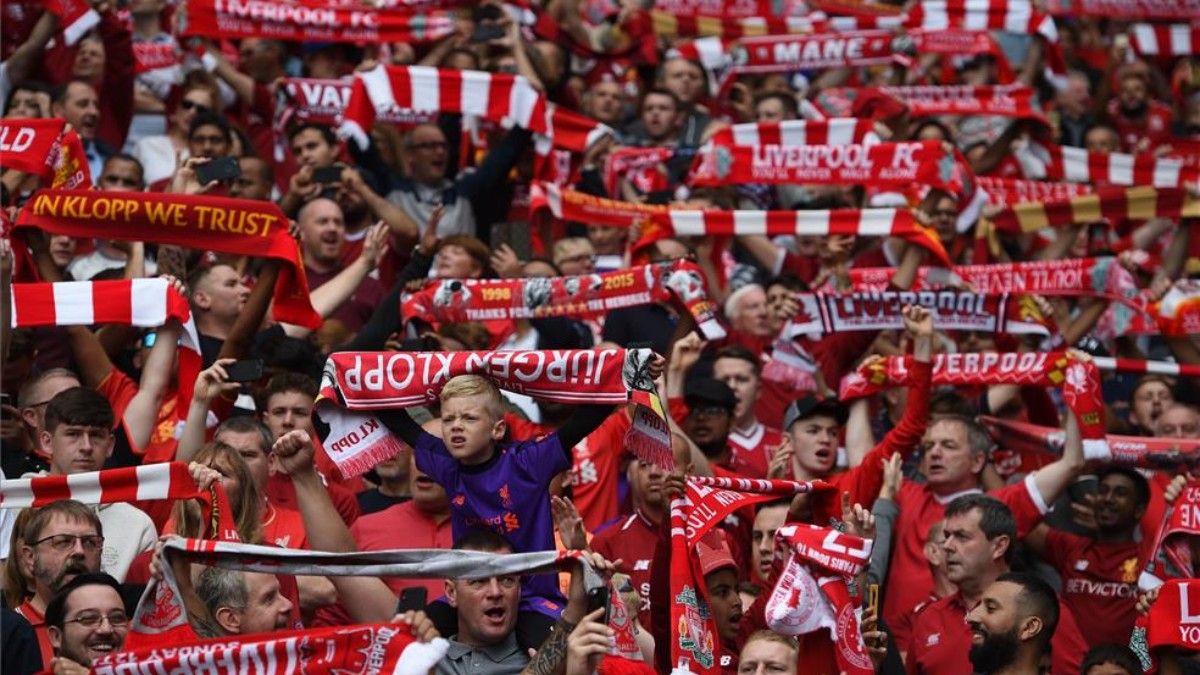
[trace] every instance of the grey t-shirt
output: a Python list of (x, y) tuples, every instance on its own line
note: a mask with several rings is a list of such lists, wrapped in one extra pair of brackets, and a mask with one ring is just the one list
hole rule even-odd
[(515, 631), (509, 633), (505, 641), (488, 647), (473, 648), (457, 641), (457, 636), (452, 636), (447, 654), (438, 664), (437, 671), (439, 675), (518, 675), (530, 661), (528, 655), (517, 643)]

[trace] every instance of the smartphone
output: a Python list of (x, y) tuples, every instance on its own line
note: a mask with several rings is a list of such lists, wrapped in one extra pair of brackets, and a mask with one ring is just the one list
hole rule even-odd
[(317, 168), (313, 173), (313, 181), (319, 183), (327, 184), (340, 182), (342, 174), (343, 166), (335, 164), (330, 166)]
[(12, 400), (9, 394), (5, 393), (0, 393), (0, 405), (7, 406), (12, 406)]
[(483, 43), (504, 37), (505, 33), (505, 29), (500, 25), (489, 23), (481, 23), (476, 25), (473, 33), (471, 37), (471, 42), (476, 43)]
[(197, 179), (201, 185), (205, 185), (212, 181), (230, 181), (241, 176), (240, 166), (236, 157), (218, 157), (196, 167)]
[(401, 593), (396, 610), (397, 615), (408, 611), (421, 611), (425, 609), (427, 602), (427, 589), (423, 587), (405, 588)]
[(600, 621), (605, 624), (609, 623), (611, 610), (610, 597), (611, 591), (608, 582), (599, 587), (592, 589), (587, 592), (587, 606), (585, 614), (589, 614), (599, 609), (603, 609)]
[(230, 382), (254, 382), (261, 378), (263, 374), (264, 363), (262, 359), (241, 359), (225, 367)]

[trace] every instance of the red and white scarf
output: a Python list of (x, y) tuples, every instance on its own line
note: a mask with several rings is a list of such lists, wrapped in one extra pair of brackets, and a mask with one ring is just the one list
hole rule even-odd
[(1046, 202), (1061, 201), (1084, 195), (1091, 194), (1094, 190), (1093, 186), (1074, 183), (1061, 183), (983, 176), (976, 176), (976, 186), (987, 193), (989, 204), (1003, 207), (1026, 202)]
[(819, 480), (807, 483), (781, 480), (687, 476), (685, 496), (671, 500), (670, 510), (671, 526), (670, 600), (671, 626), (670, 662), (675, 672), (719, 674), (722, 649), (720, 637), (706, 599), (704, 576), (695, 551), (700, 540), (737, 509), (783, 496), (804, 493), (833, 494), (833, 488)]
[(719, 129), (711, 138), (711, 142), (717, 145), (740, 146), (777, 145), (782, 146), (870, 144), (881, 142), (870, 120), (855, 118), (830, 118), (821, 121), (801, 120), (737, 124)]
[(658, 304), (675, 300), (692, 315), (706, 340), (723, 339), (725, 331), (716, 318), (715, 308), (708, 299), (703, 273), (696, 264), (684, 259), (611, 272), (565, 277), (468, 280), (431, 280), (422, 291), (405, 295), (401, 301), (401, 314), (405, 321), (415, 318), (431, 324), (508, 319), (525, 319), (564, 316), (575, 318), (598, 318), (617, 308)]
[(99, 24), (101, 17), (87, 0), (47, 0), (45, 4), (47, 10), (58, 17), (58, 24), (66, 45), (73, 46), (93, 28)]
[[(342, 134), (354, 139), (361, 149), (367, 147), (368, 133), (376, 118), (399, 111), (462, 113), (498, 123), (510, 122), (543, 137), (553, 147), (580, 152), (612, 131), (606, 126), (582, 115), (552, 105), (522, 76), (478, 71), (463, 71), (417, 66), (379, 66), (369, 71), (356, 73), (340, 130)], [(550, 148), (544, 145), (539, 151), (544, 154)]]
[(1031, 179), (1126, 186), (1151, 186), (1161, 188), (1177, 188), (1200, 179), (1200, 169), (1185, 167), (1182, 160), (1169, 157), (1158, 157), (1149, 153), (1134, 154), (1090, 152), (1082, 148), (1052, 146), (1047, 148), (1043, 146), (1044, 152), (1026, 154), (1022, 163), (1027, 177)]
[(184, 418), (192, 397), (192, 390), (201, 365), (199, 338), (187, 299), (164, 278), (144, 279), (43, 283), (13, 283), (11, 289), (11, 321), (13, 327), (62, 326), (90, 326), (94, 324), (109, 323), (142, 327), (158, 327), (173, 319), (179, 322), (183, 329), (180, 344), (176, 412)]
[(621, 194), (620, 180), (625, 180), (642, 193), (649, 193), (670, 189), (672, 185), (664, 166), (668, 162), (676, 155), (676, 149), (664, 147), (619, 147), (611, 151), (605, 159), (603, 169), (603, 178), (606, 192), (613, 195)]
[(0, 166), (18, 170), (38, 176), (52, 188), (89, 188), (93, 185), (82, 142), (75, 130), (66, 128), (64, 119), (58, 118), (35, 119), (10, 118), (0, 120)]
[(730, 50), (731, 74), (785, 72), (818, 68), (879, 65), (896, 62), (907, 63), (909, 59), (897, 49), (898, 43), (894, 34), (886, 30), (862, 31), (805, 35), (774, 35), (742, 38)]
[(1193, 24), (1158, 24), (1141, 23), (1130, 26), (1129, 32), (1134, 49), (1142, 55), (1155, 56), (1188, 56), (1200, 53), (1200, 26)]
[[(434, 549), (416, 549), (342, 553), (299, 550), (227, 542), (170, 537), (162, 545), (163, 579), (152, 578), (133, 616), (125, 644), (125, 651), (147, 653), (148, 658), (171, 656), (166, 650), (199, 642), (188, 621), (187, 610), (174, 572), (176, 560), (228, 569), (271, 574), (354, 576), (383, 576), (407, 578), (469, 578), (558, 572), (576, 560), (583, 568), (584, 587), (592, 590), (604, 582), (579, 551), (553, 551), (512, 554)], [(311, 661), (293, 663), (281, 672), (339, 672), (337, 666), (361, 668), (373, 652), (369, 647), (385, 648), (395, 636), (376, 644), (362, 643), (360, 638), (324, 642), (330, 650), (309, 651)], [(420, 649), (420, 670), (397, 669), (393, 661), (381, 672), (423, 673), (444, 654), (448, 643), (440, 637)], [(329, 638), (329, 628), (286, 634), (267, 633), (265, 640)], [(398, 639), (393, 650), (386, 651), (394, 660), (414, 647)], [(280, 643), (263, 645), (264, 654), (279, 653)], [(122, 653), (108, 657), (108, 664), (120, 663)], [(411, 634), (406, 627), (397, 632)]]
[(1140, 589), (1147, 590), (1171, 579), (1195, 579), (1200, 572), (1200, 562), (1193, 555), (1189, 540), (1200, 535), (1200, 519), (1195, 517), (1200, 511), (1200, 481), (1190, 479), (1178, 499), (1165, 512), (1154, 541), (1152, 557), (1147, 561), (1146, 568), (1138, 582)]
[(988, 219), (998, 231), (1014, 233), (1036, 232), (1047, 227), (1060, 227), (1081, 223), (1089, 223), (1105, 220), (1112, 223), (1128, 220), (1143, 220), (1151, 218), (1168, 218), (1176, 220), (1182, 217), (1200, 217), (1200, 200), (1191, 197), (1182, 188), (1166, 187), (1156, 188), (1143, 185), (1129, 188), (1111, 186), (1098, 189), (1090, 194), (1058, 199), (1046, 199), (1008, 205)]
[(1044, 4), (1052, 16), (1105, 18), (1117, 20), (1188, 20), (1200, 16), (1200, 0), (1049, 0)]
[[(315, 412), (331, 428), (323, 446), (344, 479), (358, 475), (401, 452), (402, 444), (368, 411), (419, 406), (435, 402), (444, 384), (457, 375), (472, 374), (484, 376), (500, 389), (561, 403), (576, 404), (620, 404), (632, 401), (661, 412), (661, 404), (654, 403), (654, 385), (645, 369), (653, 353), (648, 349), (607, 349), (599, 350), (526, 350), (471, 352), (337, 352), (327, 359)], [(642, 447), (653, 445), (662, 435), (637, 440)]]
[(327, 3), (314, 0), (192, 0), (181, 7), (182, 35), (221, 38), (264, 38), (304, 42), (396, 43), (432, 43), (455, 31), (453, 14), (442, 11), (415, 14), (402, 9), (381, 9), (365, 3)]
[[(1105, 437), (1111, 453), (1109, 461), (1113, 463), (1149, 469), (1177, 472), (1200, 464), (1200, 439), (1162, 438), (1139, 436), (1127, 436), (1110, 434)], [(1049, 453), (1055, 455), (1061, 455), (1065, 438), (1061, 429), (981, 415), (979, 421), (999, 443), (1002, 451), (1032, 454)]]
[(1052, 42), (1058, 41), (1057, 30), (1052, 18), (1041, 12), (1028, 0), (922, 0), (911, 7), (907, 14), (906, 27), (932, 29), (956, 28), (980, 31), (1003, 31), (1029, 35), (1038, 34)]
[(19, 213), (15, 229), (37, 228), (49, 233), (80, 237), (96, 237), (133, 241), (151, 240), (195, 249), (272, 258), (282, 262), (272, 310), (276, 320), (317, 329), (323, 321), (311, 305), (306, 278), (297, 243), (289, 233), (287, 219), (274, 203), (214, 196), (161, 193), (135, 193), (88, 190), (40, 190)]
[(984, 331), (1001, 333), (1051, 335), (1053, 327), (1052, 320), (1042, 314), (1035, 303), (1027, 296), (994, 295), (953, 291), (884, 291), (880, 292), (859, 292), (843, 294), (818, 292), (807, 292), (796, 295), (799, 307), (796, 315), (784, 326), (781, 337), (791, 339), (851, 331), (871, 331), (903, 328), (902, 307), (911, 304), (922, 306), (932, 313), (935, 326), (942, 330)]
[(135, 66), (135, 73), (139, 75), (154, 72), (156, 77), (161, 77), (165, 80), (176, 81), (181, 80), (182, 53), (174, 42), (161, 42), (139, 41), (132, 44)]
[(851, 675), (869, 675), (875, 671), (862, 639), (860, 627), (861, 616), (849, 589), (849, 583), (869, 564), (873, 541), (830, 528), (806, 524), (790, 524), (779, 528), (775, 535), (776, 556), (786, 560), (778, 580), (766, 604), (765, 612), (768, 628), (780, 634), (796, 636), (826, 628), (836, 645), (835, 656), (841, 672)]
[[(1104, 405), (1099, 380), (1099, 369), (1091, 361), (1077, 361), (1064, 352), (1034, 352), (1012, 353), (982, 352), (959, 354), (937, 354), (932, 363), (932, 382), (936, 385), (966, 386), (971, 385), (1015, 384), (1026, 386), (1061, 387), (1067, 406), (1075, 414), (1083, 441), (1084, 455), (1089, 459), (1107, 459), (1112, 456), (1106, 440)], [(889, 386), (908, 386), (911, 378), (911, 357), (888, 357), (868, 362), (843, 378), (839, 388), (839, 398), (846, 400), (869, 396)]]
[(700, 151), (695, 159), (688, 182), (700, 186), (717, 186), (745, 183), (772, 184), (869, 185), (874, 188), (906, 189), (915, 185), (937, 187), (953, 194), (962, 191), (963, 178), (956, 167), (954, 154), (948, 152), (936, 141), (894, 143), (829, 145), (767, 145), (747, 146), (714, 145)]
[[(287, 104), (297, 119), (328, 125), (335, 125), (347, 107), (353, 82), (347, 79), (286, 78), (284, 82)], [(379, 114), (380, 122), (407, 126), (423, 123), (430, 123), (436, 120), (436, 112), (420, 112), (393, 110)]]
[(913, 117), (924, 117), (942, 115), (989, 115), (1045, 121), (1044, 115), (1036, 102), (1035, 92), (1027, 85), (1012, 84), (1004, 85), (887, 86), (856, 90), (854, 105), (856, 110), (872, 107), (882, 116), (895, 111), (895, 105), (880, 105), (887, 98), (907, 108)]

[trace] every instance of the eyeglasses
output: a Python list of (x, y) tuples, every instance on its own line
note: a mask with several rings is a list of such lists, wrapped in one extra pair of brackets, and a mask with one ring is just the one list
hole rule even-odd
[(413, 143), (408, 146), (410, 150), (442, 150), (447, 148), (447, 141), (424, 141), (426, 142)]
[(57, 534), (35, 541), (33, 545), (37, 546), (48, 542), (53, 549), (60, 551), (67, 551), (73, 548), (77, 540), (81, 543), (85, 551), (94, 551), (99, 550), (102, 546), (104, 541), (104, 537), (97, 535), (87, 535)]
[(180, 104), (181, 109), (186, 110), (195, 110), (201, 113), (208, 113), (212, 110), (207, 106), (185, 99)]
[(720, 406), (712, 405), (701, 405), (689, 408), (689, 414), (702, 418), (711, 418), (723, 416), (729, 413), (728, 409)]
[(126, 626), (129, 622), (129, 618), (123, 610), (114, 610), (106, 615), (99, 612), (83, 612), (73, 619), (64, 620), (63, 624), (73, 623), (77, 623), (87, 629), (94, 629), (99, 627), (103, 621), (107, 621), (112, 628), (118, 628)]

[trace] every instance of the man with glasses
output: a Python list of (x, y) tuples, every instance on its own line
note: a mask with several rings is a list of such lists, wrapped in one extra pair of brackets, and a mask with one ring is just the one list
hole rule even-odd
[(72, 671), (62, 661), (67, 660), (89, 668), (97, 658), (121, 650), (128, 632), (130, 619), (125, 609), (118, 582), (108, 574), (88, 572), (77, 576), (63, 586), (48, 604), (46, 611), (47, 632), (58, 664), (47, 663), (56, 673)]
[(49, 635), (47, 615), (52, 598), (78, 575), (99, 572), (104, 542), (102, 522), (90, 507), (72, 500), (62, 500), (36, 510), (25, 525), (19, 547), (23, 567), (30, 572), (33, 593), (16, 609), (33, 627), (38, 638), (43, 664), (49, 664), (53, 655), (53, 643)]

